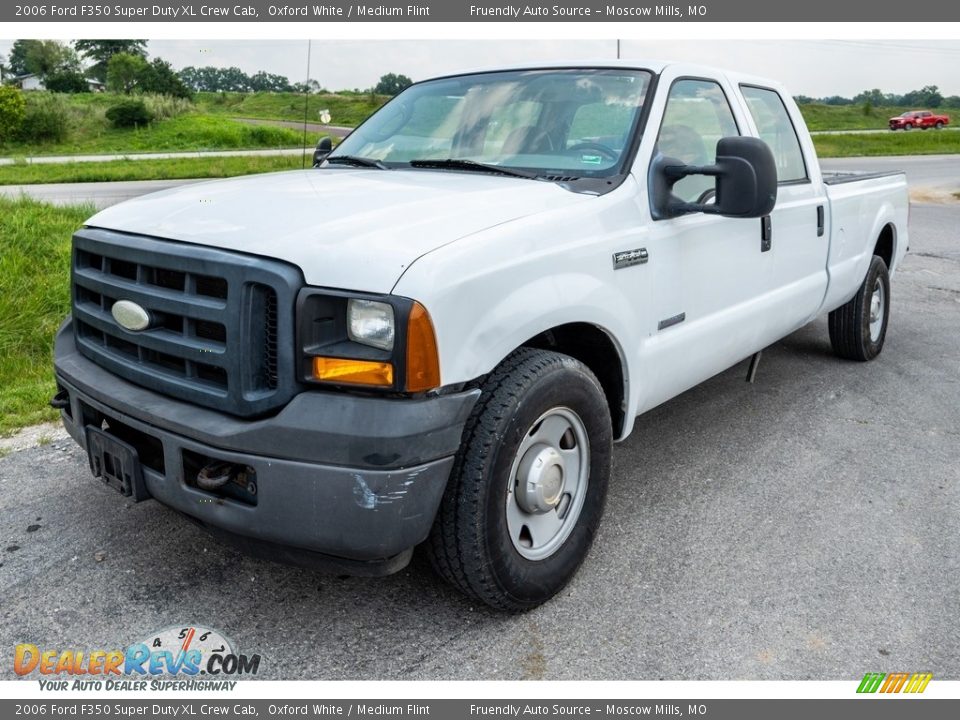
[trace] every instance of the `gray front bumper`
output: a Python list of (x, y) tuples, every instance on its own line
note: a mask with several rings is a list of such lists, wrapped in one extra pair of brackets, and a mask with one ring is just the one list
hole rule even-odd
[[(59, 389), (69, 394), (69, 407), (62, 412), (64, 425), (73, 438), (85, 447), (85, 426), (105, 416), (161, 443), (163, 472), (143, 465), (144, 482), (152, 497), (208, 526), (241, 540), (259, 541), (293, 560), (300, 551), (328, 556), (334, 566), (374, 574), (402, 568), (412, 547), (426, 538), (439, 505), (465, 422), (479, 395), (477, 390), (425, 399), (391, 399), (312, 391), (299, 394), (275, 416), (256, 420), (243, 420), (169, 398), (120, 379), (77, 352), (69, 322), (59, 331), (55, 346), (55, 370)], [(256, 472), (256, 505), (215, 496), (185, 482), (184, 451), (253, 468)]]

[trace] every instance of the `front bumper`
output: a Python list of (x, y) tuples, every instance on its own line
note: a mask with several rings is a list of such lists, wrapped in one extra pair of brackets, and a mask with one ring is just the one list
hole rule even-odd
[[(76, 348), (71, 322), (59, 330), (55, 345), (55, 372), (59, 390), (70, 396), (61, 414), (66, 429), (81, 446), (86, 446), (86, 426), (108, 423), (141, 455), (144, 484), (152, 497), (252, 552), (287, 561), (323, 566), (358, 574), (383, 574), (403, 568), (415, 545), (426, 538), (444, 490), (464, 424), (479, 395), (479, 390), (421, 399), (391, 399), (312, 391), (299, 394), (274, 417), (244, 420), (175, 400), (120, 379), (81, 355)], [(256, 477), (255, 497), (242, 501), (194, 486), (197, 457), (251, 467)]]

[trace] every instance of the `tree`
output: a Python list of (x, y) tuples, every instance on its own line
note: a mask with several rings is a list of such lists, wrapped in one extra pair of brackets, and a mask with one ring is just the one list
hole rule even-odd
[(292, 89), (288, 79), (284, 76), (259, 71), (254, 75), (250, 77), (249, 86), (252, 91), (259, 92), (284, 92)]
[(400, 74), (389, 73), (382, 76), (373, 90), (376, 94), (395, 96), (414, 83), (408, 76)]
[(107, 67), (107, 88), (111, 91), (125, 94), (129, 94), (138, 87), (144, 72), (149, 66), (147, 62), (142, 56), (125, 53), (117, 53), (110, 58)]
[(151, 62), (143, 67), (137, 79), (137, 86), (140, 91), (188, 99), (192, 98), (192, 91), (181, 79), (169, 63), (160, 58), (156, 58)]
[(886, 97), (881, 90), (877, 88), (865, 91), (860, 93), (853, 98), (853, 103), (865, 105), (868, 103), (872, 106), (884, 105), (886, 101)]
[(54, 92), (74, 94), (88, 92), (90, 88), (83, 73), (75, 70), (65, 69), (47, 75), (44, 81), (44, 85), (47, 90)]
[(138, 56), (145, 59), (147, 55), (146, 48), (147, 40), (76, 40), (73, 47), (86, 59), (94, 63), (88, 69), (88, 75), (104, 82), (106, 78), (109, 61), (115, 55), (119, 53)]
[(23, 124), (26, 110), (26, 104), (21, 91), (15, 87), (7, 86), (0, 86), (0, 144), (16, 136)]
[(920, 108), (938, 108), (943, 102), (943, 97), (937, 86), (926, 86), (918, 90), (914, 90), (903, 95), (903, 104)]
[(10, 55), (10, 69), (16, 75), (35, 74), (45, 79), (49, 75), (59, 72), (68, 71), (76, 72), (80, 70), (80, 64), (76, 54), (72, 49), (60, 41), (52, 40), (16, 40), (13, 44)]

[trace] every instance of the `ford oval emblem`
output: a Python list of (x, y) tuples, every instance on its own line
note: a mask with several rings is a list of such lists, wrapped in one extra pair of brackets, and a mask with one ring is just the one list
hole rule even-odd
[(121, 327), (132, 332), (136, 332), (144, 330), (149, 327), (151, 319), (149, 313), (143, 307), (129, 300), (119, 300), (113, 304), (111, 311), (112, 316)]

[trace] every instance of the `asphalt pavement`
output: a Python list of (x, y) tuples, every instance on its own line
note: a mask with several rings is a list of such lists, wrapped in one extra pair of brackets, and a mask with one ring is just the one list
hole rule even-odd
[[(606, 516), (589, 558), (571, 585), (549, 604), (521, 616), (501, 615), (474, 604), (436, 580), (422, 557), (396, 576), (380, 579), (340, 578), (248, 558), (219, 544), (158, 502), (131, 503), (91, 478), (85, 457), (71, 441), (61, 439), (0, 458), (0, 649), (25, 641), (51, 648), (114, 648), (141, 639), (154, 630), (195, 622), (224, 632), (244, 653), (260, 653), (262, 679), (462, 679), (860, 679), (865, 672), (930, 671), (939, 679), (960, 679), (960, 277), (960, 204), (914, 204), (910, 252), (892, 282), (892, 313), (885, 348), (878, 360), (864, 364), (837, 360), (830, 352), (825, 319), (817, 320), (764, 352), (755, 384), (745, 384), (743, 363), (639, 418), (632, 437), (616, 447)], [(5, 662), (0, 677), (13, 677)]]

